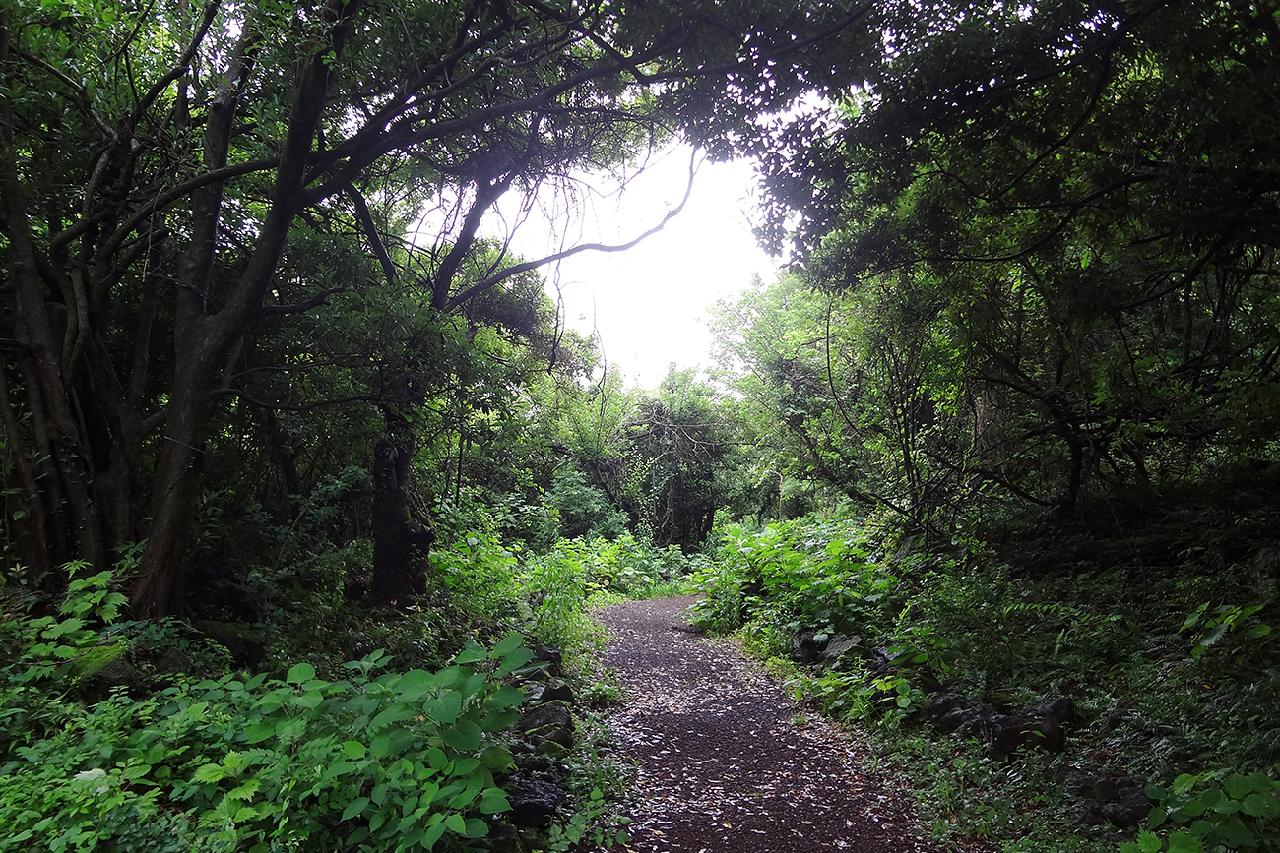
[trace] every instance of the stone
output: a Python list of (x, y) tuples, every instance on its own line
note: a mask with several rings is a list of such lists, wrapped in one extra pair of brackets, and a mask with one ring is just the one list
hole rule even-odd
[(525, 712), (517, 723), (516, 729), (532, 743), (537, 750), (543, 743), (549, 741), (568, 749), (574, 745), (574, 726), (573, 717), (568, 705), (561, 701), (543, 701)]
[(827, 642), (827, 637), (810, 630), (804, 630), (797, 633), (792, 642), (792, 660), (800, 664), (806, 665), (815, 663), (826, 646)]
[(1067, 697), (1061, 697), (1056, 699), (1043, 702), (1028, 707), (1023, 713), (1028, 716), (1054, 720), (1060, 725), (1067, 726), (1076, 724), (1078, 720), (1078, 714), (1074, 701)]
[(563, 677), (563, 657), (560, 651), (540, 643), (536, 643), (531, 647), (536, 659), (545, 663), (545, 670), (550, 677)]
[(994, 757), (1007, 757), (1026, 747), (1042, 749), (1055, 754), (1065, 748), (1065, 727), (1076, 719), (1074, 704), (1068, 698), (1037, 704), (1018, 714), (1003, 713), (984, 703), (952, 693), (938, 693), (932, 695), (925, 707), (925, 715), (939, 731), (983, 738), (988, 742)]
[(85, 701), (91, 704), (107, 698), (113, 690), (123, 688), (132, 696), (137, 697), (146, 694), (147, 680), (141, 671), (122, 655), (101, 666), (81, 683), (80, 690)]
[(1026, 714), (1000, 715), (992, 718), (990, 731), (991, 753), (997, 757), (1007, 757), (1025, 747), (1044, 750), (1053, 753), (1061, 752), (1065, 746), (1065, 734), (1060, 724), (1052, 718), (1031, 716)]
[(1123, 829), (1134, 829), (1148, 817), (1153, 804), (1140, 781), (1132, 777), (1110, 774), (1103, 772), (1090, 772), (1074, 767), (1066, 771), (1063, 782), (1066, 792), (1082, 800), (1076, 816), (1081, 824), (1093, 826), (1108, 824)]
[(820, 654), (820, 660), (822, 665), (827, 668), (839, 668), (847, 654), (851, 656), (861, 653), (861, 638), (836, 635), (829, 640)]
[(567, 801), (568, 793), (563, 785), (546, 779), (521, 772), (516, 772), (501, 784), (512, 807), (510, 814), (511, 822), (518, 826), (545, 826), (550, 823), (563, 804)]
[(558, 701), (573, 704), (575, 699), (572, 689), (567, 683), (559, 679), (551, 679), (544, 685), (540, 701)]
[(254, 668), (264, 660), (266, 652), (264, 633), (261, 629), (249, 624), (208, 620), (197, 620), (192, 623), (195, 628), (211, 639), (227, 648), (234, 662), (239, 665)]
[(194, 663), (191, 657), (184, 651), (175, 647), (168, 647), (154, 661), (154, 666), (157, 672), (164, 674), (176, 674), (188, 672), (193, 668)]

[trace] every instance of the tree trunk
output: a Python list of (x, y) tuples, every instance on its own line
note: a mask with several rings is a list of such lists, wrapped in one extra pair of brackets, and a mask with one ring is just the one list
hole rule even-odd
[(434, 537), (432, 530), (415, 516), (410, 500), (409, 479), (413, 450), (410, 445), (389, 435), (379, 442), (375, 449), (372, 468), (373, 488), (373, 602), (380, 606), (393, 607), (404, 604), (409, 597), (426, 591), (424, 564)]
[(210, 392), (214, 378), (207, 346), (192, 346), (187, 352), (185, 369), (175, 372), (175, 393), (170, 402), (156, 470), (152, 483), (152, 519), (149, 536), (140, 567), (140, 577), (132, 592), (131, 605), (136, 618), (154, 618), (175, 613), (182, 606), (185, 574), (183, 559), (193, 533), (199, 506), (208, 424), (212, 406)]

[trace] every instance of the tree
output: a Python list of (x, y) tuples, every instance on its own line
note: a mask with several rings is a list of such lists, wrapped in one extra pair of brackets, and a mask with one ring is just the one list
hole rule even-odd
[[(475, 259), (477, 223), (492, 201), (520, 180), (533, 181), (609, 147), (622, 152), (709, 114), (723, 127), (751, 128), (752, 116), (786, 103), (807, 83), (800, 60), (821, 40), (848, 30), (864, 12), (820, 5), (780, 15), (766, 3), (703, 4), (673, 16), (665, 6), (475, 2), (389, 4), (341, 0), (294, 5), (166, 2), (132, 5), (79, 0), (64, 4), (18, 3), (0, 11), (0, 193), (4, 195), (2, 259), (8, 274), (3, 400), (8, 454), (30, 510), (15, 536), (36, 579), (52, 583), (51, 567), (75, 555), (102, 566), (134, 539), (147, 540), (131, 605), (138, 617), (170, 613), (181, 604), (188, 544), (199, 503), (211, 427), (249, 335), (262, 323), (291, 321), (368, 279), (336, 280), (296, 257), (307, 236), (359, 235), (387, 277), (417, 269), (435, 309), (445, 312), (545, 259), (510, 264), (503, 256), (458, 290), (458, 272)], [(403, 213), (442, 193), (460, 201), (433, 253), (410, 250), (398, 266), (395, 245), (408, 223), (376, 220), (368, 200)]]
[(1278, 85), (1272, 55), (1279, 33), (1271, 9), (1256, 3), (1051, 4), (981, 8), (959, 1), (929, 6), (884, 2), (872, 15), (888, 46), (858, 89), (829, 89), (826, 115), (792, 118), (789, 148), (766, 158), (767, 235), (775, 244), (794, 238), (806, 285), (858, 304), (881, 328), (878, 355), (899, 376), (875, 378), (864, 361), (843, 391), (846, 409), (870, 388), (899, 419), (888, 434), (903, 445), (898, 464), (918, 502), (994, 500), (1070, 516), (1098, 499), (1146, 501), (1163, 484), (1202, 474), (1223, 460), (1270, 452), (1280, 339), (1274, 325), (1280, 163), (1264, 140), (1274, 135)]

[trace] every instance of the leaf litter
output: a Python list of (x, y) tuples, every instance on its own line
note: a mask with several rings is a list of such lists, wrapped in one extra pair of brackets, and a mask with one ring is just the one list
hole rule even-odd
[(687, 632), (686, 610), (695, 597), (626, 602), (600, 611), (599, 618), (611, 635), (604, 662), (614, 670), (628, 697), (608, 718), (620, 755), (637, 767), (628, 808), (630, 840), (616, 853), (823, 853), (841, 851), (876, 853), (922, 853), (942, 850), (916, 821), (908, 795), (883, 779), (869, 776), (862, 767), (861, 752), (850, 736), (830, 722), (803, 711), (777, 683), (740, 653), (732, 641), (704, 638)]

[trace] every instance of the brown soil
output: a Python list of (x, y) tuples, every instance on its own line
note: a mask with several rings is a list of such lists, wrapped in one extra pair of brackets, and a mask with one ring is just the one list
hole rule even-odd
[(864, 773), (856, 743), (831, 723), (805, 713), (780, 686), (743, 657), (733, 643), (689, 634), (685, 610), (695, 599), (688, 597), (624, 603), (601, 611), (599, 617), (612, 636), (604, 661), (614, 670), (627, 695), (623, 705), (612, 714), (609, 722), (623, 756), (637, 765), (626, 850), (636, 853), (816, 853), (855, 851), (907, 853), (945, 849), (929, 841), (914, 820), (907, 795)]

